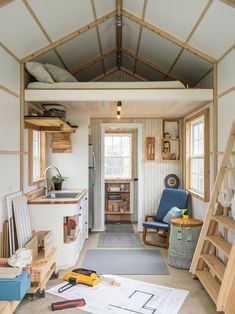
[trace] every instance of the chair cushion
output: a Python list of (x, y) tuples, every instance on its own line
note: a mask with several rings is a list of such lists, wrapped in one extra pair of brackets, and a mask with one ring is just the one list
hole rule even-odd
[(167, 213), (163, 219), (163, 223), (164, 222), (168, 224), (171, 222), (171, 219), (180, 217), (182, 216), (181, 209), (180, 209), (177, 207), (172, 207), (168, 213)]
[(152, 229), (164, 229), (168, 230), (169, 228), (169, 224), (164, 223), (162, 222), (150, 221), (148, 222), (144, 222), (143, 225), (144, 227)]
[(189, 195), (187, 191), (179, 189), (164, 189), (162, 195), (157, 213), (157, 217), (156, 220), (161, 222), (164, 220), (163, 219), (170, 210), (170, 209), (174, 207), (178, 207), (179, 209), (183, 209), (187, 208)]

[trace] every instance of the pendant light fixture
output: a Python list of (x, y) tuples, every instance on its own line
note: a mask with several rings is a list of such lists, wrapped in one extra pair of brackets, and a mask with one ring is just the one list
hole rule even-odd
[(121, 101), (118, 101), (117, 106), (117, 119), (120, 119), (120, 116), (122, 105)]

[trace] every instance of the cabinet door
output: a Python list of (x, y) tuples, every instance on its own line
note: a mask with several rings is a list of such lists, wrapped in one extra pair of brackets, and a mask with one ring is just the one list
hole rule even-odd
[(85, 234), (85, 238), (88, 239), (89, 230), (88, 229), (88, 194), (86, 193), (83, 199), (83, 210), (84, 216), (83, 214), (84, 220), (84, 226)]

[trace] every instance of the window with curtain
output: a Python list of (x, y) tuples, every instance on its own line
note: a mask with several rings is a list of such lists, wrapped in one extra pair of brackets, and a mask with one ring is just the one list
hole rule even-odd
[(105, 179), (132, 179), (132, 134), (112, 133), (106, 133), (105, 136), (105, 148), (104, 146), (105, 152), (104, 154), (105, 158)]
[(185, 171), (186, 179), (186, 189), (196, 196), (197, 196), (205, 201), (208, 201), (209, 193), (209, 114), (208, 110), (206, 110), (186, 120), (186, 125), (185, 129), (186, 133), (186, 167)]

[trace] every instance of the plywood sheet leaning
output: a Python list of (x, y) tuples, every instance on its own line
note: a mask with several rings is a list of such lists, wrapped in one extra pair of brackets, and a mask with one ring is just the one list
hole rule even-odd
[(19, 249), (20, 248), (24, 247), (27, 242), (29, 242), (32, 237), (32, 232), (29, 215), (28, 209), (27, 200), (25, 196), (19, 196), (13, 199), (13, 205), (14, 217), (16, 228), (18, 244)]

